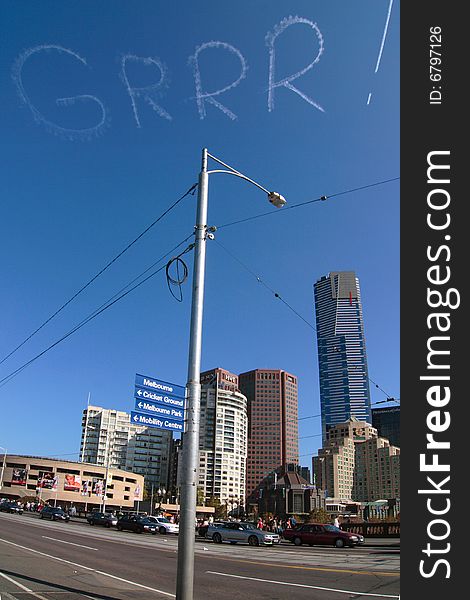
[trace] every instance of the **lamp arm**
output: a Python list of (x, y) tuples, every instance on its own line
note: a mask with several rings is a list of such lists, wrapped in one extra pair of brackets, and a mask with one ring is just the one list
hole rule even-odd
[(212, 170), (207, 172), (208, 174), (219, 173), (223, 173), (233, 175), (243, 179), (247, 181), (263, 191), (267, 194), (271, 193), (265, 188), (250, 178), (234, 170), (220, 170), (216, 169), (218, 170)]

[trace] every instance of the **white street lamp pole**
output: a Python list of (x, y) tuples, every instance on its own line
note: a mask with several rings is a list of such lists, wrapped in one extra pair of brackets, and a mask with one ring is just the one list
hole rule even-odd
[(80, 461), (83, 463), (84, 461), (84, 457), (87, 438), (88, 423), (89, 417), (90, 391), (88, 394), (87, 405), (87, 409), (85, 422), (84, 433), (83, 442)]
[[(270, 192), (262, 186), (212, 155), (204, 148), (202, 152), (202, 164), (199, 178), (195, 238), (193, 277), (188, 369), (186, 413), (186, 430), (183, 435), (181, 470), (181, 489), (180, 521), (179, 525), (176, 600), (193, 600), (196, 509), (199, 442), (200, 401), (200, 373), (202, 338), (202, 325), (204, 293), (206, 242), (209, 233), (207, 226), (208, 196), (208, 176), (212, 173), (224, 173), (237, 176), (256, 186), (267, 194), (270, 202), (279, 209), (287, 202), (278, 192)], [(211, 171), (207, 170), (209, 157), (225, 168)]]
[(3, 447), (0, 446), (1, 449), (4, 450), (4, 454), (3, 458), (2, 465), (0, 473), (0, 492), (3, 486), (3, 480), (4, 472), (6, 464), (7, 449)]
[(106, 460), (105, 461), (106, 466), (105, 471), (105, 478), (104, 482), (103, 489), (102, 503), (101, 512), (105, 512), (107, 496), (109, 468), (109, 431), (110, 430), (106, 429), (106, 437), (105, 456)]

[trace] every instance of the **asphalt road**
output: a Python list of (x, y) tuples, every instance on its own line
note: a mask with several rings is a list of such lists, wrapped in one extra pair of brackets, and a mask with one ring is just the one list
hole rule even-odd
[[(12, 515), (0, 513), (0, 600), (77, 600), (84, 597), (99, 600), (154, 599), (175, 597), (177, 550), (177, 537), (121, 532), (82, 524), (42, 521), (29, 515)], [(196, 544), (194, 600), (244, 600), (252, 598), (275, 600), (322, 600), (399, 598), (399, 552), (396, 548), (384, 546), (350, 548), (297, 547), (287, 544), (272, 548), (224, 544), (218, 545), (199, 539)]]

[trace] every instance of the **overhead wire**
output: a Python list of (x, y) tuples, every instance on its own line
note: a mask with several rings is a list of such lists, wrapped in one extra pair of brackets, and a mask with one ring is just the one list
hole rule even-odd
[[(139, 282), (122, 293), (116, 293), (105, 303), (91, 313), (66, 333), (42, 351), (0, 380), (0, 388), (8, 383), (21, 372), (26, 368), (44, 355), (63, 341), (75, 333), (85, 325), (92, 320), (146, 282), (157, 274), (165, 269), (166, 265), (161, 266)], [(190, 238), (194, 234), (191, 234), (157, 261), (157, 263), (166, 257)], [(194, 242), (178, 255), (178, 258), (182, 256), (194, 248)], [(129, 284), (121, 289), (126, 289), (131, 284)], [(140, 277), (142, 274), (133, 280), (134, 281)]]
[(234, 225), (243, 223), (274, 214), (283, 214), (287, 211), (302, 207), (313, 203), (325, 201), (332, 198), (351, 193), (382, 185), (396, 181), (400, 179), (400, 177), (395, 177), (358, 187), (328, 195), (323, 195), (311, 200), (295, 204), (288, 205), (283, 207), (282, 210), (265, 212), (260, 214), (227, 223), (217, 226), (217, 230)]
[[(316, 328), (299, 313), (286, 301), (281, 296), (281, 295), (270, 286), (258, 275), (253, 271), (236, 256), (217, 240), (214, 240), (217, 244), (219, 246), (237, 262), (259, 282), (262, 285), (278, 299), (310, 328), (316, 332)], [(391, 401), (398, 401), (393, 397), (392, 397), (378, 384), (367, 375), (368, 380), (387, 396), (387, 400), (382, 402)]]
[(5, 356), (0, 361), (0, 365), (2, 364), (41, 330), (64, 309), (86, 289), (112, 265), (121, 257), (139, 240), (170, 212), (187, 196), (194, 193), (194, 192), (199, 183), (195, 183), (181, 196), (162, 213), (135, 238), (126, 246), (87, 282), (38, 327), (19, 344)]

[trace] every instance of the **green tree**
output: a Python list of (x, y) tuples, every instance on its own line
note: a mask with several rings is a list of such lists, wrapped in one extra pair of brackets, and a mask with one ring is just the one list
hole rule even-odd
[(206, 505), (207, 506), (216, 508), (215, 509), (214, 517), (216, 520), (219, 519), (224, 518), (226, 513), (226, 508), (225, 504), (222, 504), (220, 500), (217, 498), (212, 496), (207, 500)]
[(311, 522), (322, 523), (329, 523), (331, 519), (328, 512), (324, 509), (320, 508), (319, 509), (315, 509), (311, 511), (310, 512), (307, 521), (313, 523)]
[(200, 487), (198, 487), (197, 490), (197, 505), (199, 506), (203, 506), (205, 502), (204, 490)]

